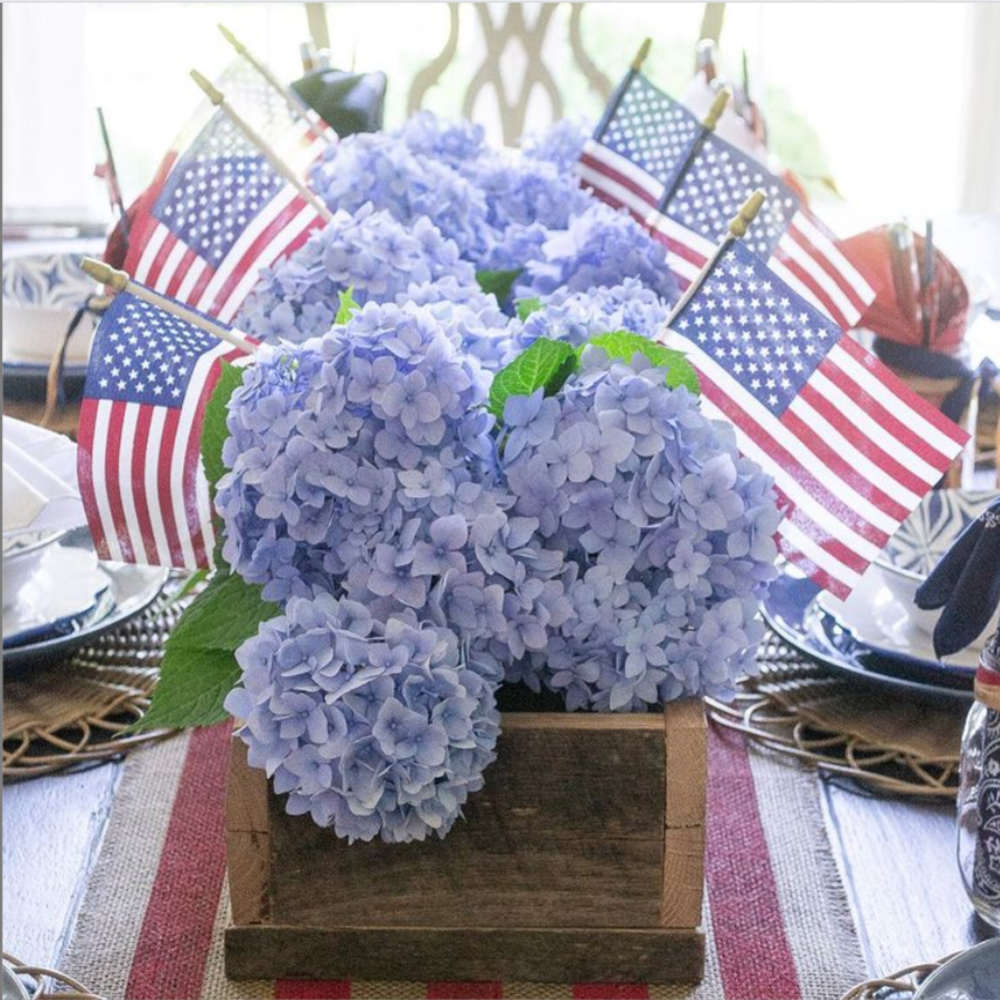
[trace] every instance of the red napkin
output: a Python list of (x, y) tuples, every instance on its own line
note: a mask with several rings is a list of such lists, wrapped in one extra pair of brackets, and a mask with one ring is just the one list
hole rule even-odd
[[(924, 330), (919, 317), (907, 316), (896, 297), (893, 276), (888, 227), (882, 226), (838, 242), (838, 247), (847, 258), (866, 278), (876, 292), (876, 297), (858, 323), (880, 337), (906, 345), (924, 347)], [(940, 251), (936, 251), (935, 281), (923, 292), (922, 298), (929, 308), (937, 297), (937, 323), (932, 326), (928, 350), (953, 354), (963, 341), (969, 307), (969, 295), (965, 284), (956, 268)], [(914, 234), (917, 260), (922, 262), (924, 241), (920, 235)]]

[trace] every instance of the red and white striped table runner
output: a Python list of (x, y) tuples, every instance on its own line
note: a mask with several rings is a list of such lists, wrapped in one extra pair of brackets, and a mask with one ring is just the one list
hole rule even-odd
[(708, 931), (706, 975), (700, 987), (673, 984), (397, 983), (329, 981), (229, 981), (223, 972), (223, 932), (229, 916), (225, 877), (224, 798), (230, 736), (226, 725), (188, 734), (133, 753), (129, 758), (63, 967), (108, 1000), (283, 998), (426, 998), (432, 1000), (491, 998), (574, 998), (578, 1000), (660, 998), (703, 1000), (807, 1000), (838, 996), (865, 975), (861, 954), (822, 822), (815, 777), (786, 764), (746, 750), (741, 738), (710, 732), (705, 926)]

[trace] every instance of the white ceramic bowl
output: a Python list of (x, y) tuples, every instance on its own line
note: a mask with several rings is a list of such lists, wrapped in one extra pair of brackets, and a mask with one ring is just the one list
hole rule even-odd
[[(57, 349), (76, 312), (97, 289), (95, 283), (79, 268), (80, 254), (58, 253), (15, 256), (3, 260), (2, 277), (3, 293), (2, 312), (4, 360), (8, 362), (30, 364), (47, 364)], [(66, 364), (83, 365), (87, 363), (95, 318), (86, 314), (68, 344)]]
[(43, 534), (26, 535), (4, 540), (2, 563), (2, 578), (3, 608), (13, 605), (22, 590), (38, 569), (45, 554), (50, 546), (59, 541), (66, 534), (65, 530)]
[[(991, 492), (955, 490), (934, 490), (927, 494), (921, 503), (900, 527), (876, 562), (883, 571), (884, 578), (895, 598), (908, 608), (911, 619), (921, 630), (932, 634), (941, 610), (927, 611), (917, 608), (914, 600), (917, 589), (966, 527), (997, 499), (997, 494)], [(998, 626), (1000, 615), (1000, 610), (977, 641), (980, 646)]]

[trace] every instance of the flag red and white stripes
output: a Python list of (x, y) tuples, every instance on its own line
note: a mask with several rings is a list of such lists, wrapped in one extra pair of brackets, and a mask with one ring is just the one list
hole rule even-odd
[(78, 477), (88, 521), (100, 557), (116, 561), (196, 569), (210, 566), (215, 541), (208, 487), (201, 464), (201, 436), (206, 405), (218, 380), (222, 361), (235, 362), (249, 357), (239, 349), (130, 294), (121, 293), (102, 318), (95, 336), (81, 411), (78, 445)]
[[(129, 252), (123, 267), (134, 279), (163, 294), (226, 322), (232, 320), (256, 283), (261, 270), (292, 254), (324, 221), (313, 204), (271, 166), (265, 157), (220, 110), (213, 116), (184, 153), (174, 150), (168, 153), (151, 187), (143, 194), (131, 234)], [(312, 133), (307, 122), (293, 122), (275, 151), (300, 173), (328, 146), (326, 140)]]
[(780, 529), (783, 554), (836, 596), (846, 597), (900, 525), (941, 477), (967, 440), (967, 434), (910, 390), (874, 356), (780, 283), (762, 262), (737, 242), (715, 265), (690, 302), (672, 322), (673, 335), (701, 376), (703, 409), (735, 426), (739, 449), (773, 476), (786, 513)]
[(700, 126), (689, 112), (636, 73), (631, 73), (613, 100), (613, 110), (603, 118), (596, 135), (585, 144), (578, 167), (582, 183), (610, 205), (627, 208), (666, 248), (668, 264), (684, 288), (693, 281), (724, 234), (727, 225), (754, 190), (764, 189), (769, 201), (751, 227), (745, 240), (785, 284), (845, 329), (855, 326), (876, 294), (866, 280), (838, 249), (834, 235), (802, 205), (797, 193), (754, 159)]

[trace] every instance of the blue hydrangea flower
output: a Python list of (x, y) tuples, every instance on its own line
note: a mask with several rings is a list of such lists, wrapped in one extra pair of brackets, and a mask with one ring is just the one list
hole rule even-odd
[(523, 297), (548, 295), (560, 289), (575, 292), (619, 285), (628, 277), (635, 277), (665, 301), (672, 302), (678, 297), (676, 281), (667, 267), (664, 248), (624, 210), (616, 210), (592, 199), (586, 210), (571, 219), (567, 229), (552, 231), (542, 246), (540, 256), (526, 263), (526, 273), (516, 286), (517, 294)]
[[(503, 566), (504, 551), (485, 550), (487, 563), (514, 577), (504, 605), (511, 626), (506, 641), (507, 678), (562, 693), (569, 708), (640, 712), (682, 695), (728, 694), (736, 678), (752, 666), (753, 651), (763, 634), (758, 608), (764, 585), (775, 575), (773, 537), (780, 519), (770, 479), (752, 462), (738, 455), (730, 435), (708, 421), (687, 389), (667, 389), (663, 373), (638, 354), (630, 364), (610, 363), (601, 350), (584, 351), (584, 370), (553, 397), (508, 398), (500, 432), (502, 472), (514, 501), (511, 513), (536, 522), (545, 548), (523, 571)], [(557, 603), (548, 607), (541, 595), (555, 582)], [(544, 647), (534, 628), (539, 623), (545, 628)]]
[(278, 794), (287, 794), (286, 809), (291, 814), (306, 814), (347, 840), (405, 842), (447, 835), (469, 795), (483, 787), (483, 771), (494, 759), (500, 719), (493, 696), (501, 674), (488, 655), (470, 658), (453, 632), (418, 623), (414, 616), (393, 616), (383, 623), (374, 619), (365, 605), (320, 593), (315, 597), (294, 597), (287, 602), (284, 614), (261, 625), (256, 636), (243, 643), (236, 654), (241, 670), (241, 684), (228, 695), (225, 706), (242, 724), (236, 735), (247, 745), (249, 764), (265, 770)]
[(369, 301), (391, 302), (404, 297), (409, 287), (444, 283), (446, 288), (465, 290), (469, 295), (479, 293), (472, 265), (460, 259), (458, 247), (444, 237), (428, 218), (422, 217), (406, 229), (387, 213), (377, 211), (368, 203), (352, 214), (339, 210), (325, 227), (314, 234), (301, 248), (271, 269), (266, 269), (243, 307), (235, 324), (265, 342), (276, 343), (281, 340), (295, 344), (327, 332), (333, 324), (339, 307), (339, 293), (352, 289), (354, 300), (362, 305)]

